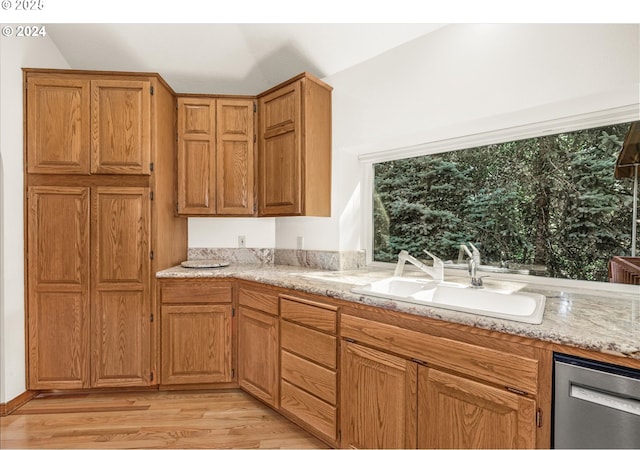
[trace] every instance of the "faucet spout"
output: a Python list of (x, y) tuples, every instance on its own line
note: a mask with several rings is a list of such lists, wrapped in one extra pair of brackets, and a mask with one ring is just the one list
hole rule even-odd
[(407, 251), (403, 250), (398, 254), (398, 262), (395, 269), (394, 276), (398, 277), (402, 276), (405, 264), (407, 261), (432, 277), (436, 281), (440, 282), (444, 280), (444, 264), (442, 260), (434, 255), (425, 250), (425, 253), (429, 255), (434, 261), (433, 267), (430, 267), (424, 264), (412, 256)]
[(479, 288), (483, 287), (483, 283), (482, 278), (477, 276), (477, 269), (480, 264), (480, 252), (473, 244), (468, 242), (472, 249), (472, 251), (468, 248), (466, 244), (461, 244), (460, 249), (464, 251), (469, 257), (468, 262), (468, 271), (471, 278), (470, 285), (474, 288)]

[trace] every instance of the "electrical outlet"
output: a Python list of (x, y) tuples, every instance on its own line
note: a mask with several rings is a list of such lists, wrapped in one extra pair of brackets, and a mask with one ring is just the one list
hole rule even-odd
[(304, 245), (304, 238), (301, 236), (297, 236), (297, 249), (303, 249)]
[(245, 248), (246, 246), (246, 237), (243, 235), (239, 235), (238, 238), (238, 247), (241, 248)]

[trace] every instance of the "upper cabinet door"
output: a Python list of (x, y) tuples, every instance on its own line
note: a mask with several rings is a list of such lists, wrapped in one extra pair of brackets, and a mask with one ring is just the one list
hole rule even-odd
[(259, 210), (261, 215), (302, 215), (302, 152), (300, 136), (301, 128), (301, 81), (296, 81), (260, 98), (259, 110), (260, 120), (260, 141), (259, 172), (260, 193)]
[(150, 95), (151, 85), (149, 81), (126, 80), (93, 80), (91, 84), (91, 155), (91, 169), (92, 173), (115, 174), (150, 174), (151, 131), (150, 126), (151, 104)]
[(179, 214), (196, 215), (214, 215), (216, 210), (215, 195), (215, 141), (216, 103), (215, 99), (186, 97), (178, 99), (178, 210)]
[(254, 116), (253, 110), (254, 106), (253, 100), (240, 100), (222, 99), (217, 101), (217, 142), (216, 187), (217, 205), (216, 212), (220, 215), (253, 215), (255, 202)]
[(88, 80), (82, 80), (32, 77), (27, 80), (27, 173), (89, 174), (90, 170), (90, 93), (90, 85)]
[(309, 74), (304, 73), (285, 83), (260, 95), (258, 112), (259, 118), (259, 212), (259, 216), (291, 216), (295, 215), (316, 216), (331, 216), (331, 180), (332, 116), (331, 87)]

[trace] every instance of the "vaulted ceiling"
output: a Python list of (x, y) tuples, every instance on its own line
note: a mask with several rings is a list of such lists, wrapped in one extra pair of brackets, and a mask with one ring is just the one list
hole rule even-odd
[(303, 71), (311, 72), (322, 79), (340, 72), (444, 26), (440, 24), (269, 24), (47, 24), (47, 32), (69, 64), (73, 69), (157, 72), (179, 93), (203, 93), (256, 94)]

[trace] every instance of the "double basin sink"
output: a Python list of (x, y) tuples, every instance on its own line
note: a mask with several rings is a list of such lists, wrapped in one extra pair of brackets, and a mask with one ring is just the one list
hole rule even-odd
[(541, 294), (486, 287), (480, 288), (474, 288), (469, 285), (406, 277), (392, 277), (353, 288), (352, 292), (364, 295), (392, 299), (427, 306), (447, 309), (527, 323), (532, 324), (538, 324), (542, 322), (546, 297)]

